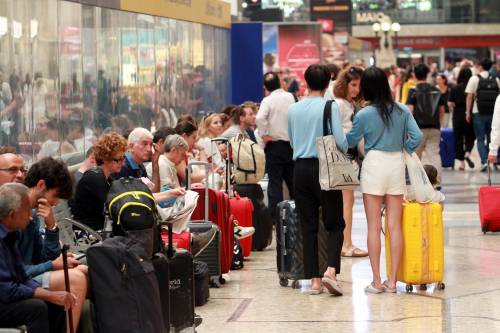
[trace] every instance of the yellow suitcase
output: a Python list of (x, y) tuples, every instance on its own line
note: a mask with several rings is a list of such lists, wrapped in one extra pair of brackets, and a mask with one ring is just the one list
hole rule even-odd
[[(426, 284), (434, 283), (438, 283), (437, 288), (443, 290), (445, 286), (443, 282), (444, 272), (444, 248), (442, 214), (442, 208), (440, 204), (436, 203), (423, 204), (417, 203), (403, 203), (403, 220), (402, 224), (403, 240), (403, 253), (397, 276), (397, 280), (407, 284), (406, 291), (410, 293), (413, 289), (413, 285), (420, 285), (424, 290)], [(386, 268), (388, 275), (391, 270), (390, 236), (386, 218), (385, 225), (385, 238)]]

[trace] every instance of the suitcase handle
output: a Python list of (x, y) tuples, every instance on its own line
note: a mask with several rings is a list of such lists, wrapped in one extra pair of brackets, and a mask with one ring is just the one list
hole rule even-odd
[(186, 189), (189, 190), (191, 189), (191, 181), (192, 167), (195, 166), (204, 166), (205, 170), (205, 193), (204, 212), (205, 220), (208, 220), (209, 204), (209, 188), (208, 184), (209, 170), (209, 163), (200, 161), (193, 161), (188, 163), (186, 170)]
[(217, 137), (210, 140), (213, 142), (226, 144), (227, 157), (225, 163), (226, 161), (226, 182), (225, 191), (228, 196), (231, 197), (230, 192), (231, 174), (232, 152), (231, 145), (229, 139), (228, 139), (224, 137)]
[(487, 165), (488, 177), (488, 185), (491, 186), (492, 186), (491, 177), (490, 163), (488, 159)]

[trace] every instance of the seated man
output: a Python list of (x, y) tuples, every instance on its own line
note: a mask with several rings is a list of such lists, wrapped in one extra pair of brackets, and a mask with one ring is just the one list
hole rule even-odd
[[(188, 143), (179, 134), (174, 134), (172, 135), (168, 135), (164, 140), (162, 150), (163, 152), (159, 159), (160, 187), (164, 187), (166, 185), (172, 188), (180, 187), (179, 178), (178, 180), (176, 166), (185, 160), (187, 149), (188, 151)], [(152, 165), (148, 165), (146, 168), (149, 176), (152, 177)]]
[(49, 291), (41, 288), (38, 282), (28, 278), (23, 266), (21, 254), (17, 246), (19, 231), (25, 229), (30, 222), (30, 200), (28, 194), (28, 188), (21, 184), (9, 183), (0, 186), (0, 327), (15, 327), (23, 325), (27, 326), (29, 332), (45, 333), (54, 332), (63, 332), (65, 325), (65, 317), (62, 306), (66, 309), (76, 306), (77, 299), (74, 294), (67, 293), (64, 289), (60, 291)]
[[(64, 163), (49, 157), (43, 159), (31, 166), (24, 181), (25, 185), (29, 188), (29, 196), (32, 212), (32, 219), (25, 230), (21, 232), (18, 244), (28, 277), (32, 278), (40, 284), (42, 288), (54, 291), (60, 291), (65, 290), (65, 284), (63, 266), (59, 236), (59, 230), (52, 212), (52, 206), (56, 206), (60, 198), (67, 199), (71, 197), (73, 187), (71, 177), (67, 168)], [(68, 261), (71, 290), (77, 298), (76, 304), (73, 308), (73, 315), (74, 327), (77, 327), (87, 293), (87, 266), (81, 264), (69, 254)], [(41, 230), (41, 217), (45, 225), (43, 238)]]

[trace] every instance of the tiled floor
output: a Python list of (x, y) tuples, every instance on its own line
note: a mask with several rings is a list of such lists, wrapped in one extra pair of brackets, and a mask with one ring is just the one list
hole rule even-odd
[[(276, 258), (274, 245), (263, 252), (254, 252), (246, 262), (243, 270), (230, 272), (227, 283), (221, 289), (211, 289), (211, 300), (196, 311), (203, 316), (205, 322), (197, 329), (198, 333), (294, 332), (500, 332), (500, 233), (483, 235), (480, 230), (477, 203), (477, 188), (486, 183), (486, 175), (478, 172), (458, 172), (446, 171), (443, 179), (444, 189), (447, 199), (444, 214), (445, 235), (446, 289), (440, 292), (432, 287), (427, 290), (406, 294), (404, 284), (398, 285), (398, 294), (365, 295), (363, 289), (371, 280), (371, 269), (367, 258), (343, 259), (341, 278), (344, 293), (343, 297), (332, 297), (327, 295), (309, 296), (296, 289), (279, 287), (276, 269)], [(366, 247), (366, 231), (363, 207), (357, 199), (353, 235), (356, 245)], [(493, 175), (493, 181), (500, 184), (500, 171)]]

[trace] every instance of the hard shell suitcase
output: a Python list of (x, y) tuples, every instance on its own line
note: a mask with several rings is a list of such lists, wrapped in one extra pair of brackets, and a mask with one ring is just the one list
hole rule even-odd
[(160, 252), (155, 254), (152, 260), (152, 263), (154, 267), (155, 273), (158, 283), (159, 289), (159, 293), (161, 304), (161, 309), (163, 318), (164, 328), (162, 333), (170, 333), (170, 307), (169, 284), (170, 279), (169, 274), (169, 263), (167, 258), (165, 254)]
[(143, 247), (134, 240), (126, 237), (117, 236), (105, 240), (100, 244), (92, 246), (86, 251), (89, 270), (90, 284), (95, 307), (96, 322), (97, 332), (106, 333), (110, 332), (117, 333), (155, 333), (163, 331), (164, 325), (158, 283), (153, 266)]
[(441, 131), (440, 152), (442, 167), (447, 168), (453, 168), (455, 159), (455, 144), (454, 133), (452, 128), (442, 128)]
[[(292, 288), (299, 288), (298, 280), (304, 279), (303, 262), (302, 229), (300, 222), (295, 209), (295, 202), (290, 200), (278, 203), (279, 216), (278, 225), (276, 226), (277, 256), (277, 263), (280, 286), (288, 286), (289, 280), (293, 280)], [(319, 220), (318, 244), (319, 266), (320, 271), (325, 271), (327, 267), (327, 240), (328, 236), (323, 223)]]
[[(442, 214), (442, 208), (440, 204), (436, 203), (423, 204), (419, 203), (403, 203), (402, 231), (403, 235), (403, 251), (399, 269), (397, 275), (397, 280), (407, 284), (406, 289), (409, 292), (413, 290), (413, 285), (424, 285), (432, 283), (438, 283), (438, 289), (444, 289), (444, 249)], [(386, 218), (385, 227), (385, 238), (386, 268), (388, 275), (391, 270), (390, 235)]]
[[(253, 215), (254, 207), (252, 202), (249, 198), (241, 197), (236, 191), (235, 196), (230, 199), (230, 204), (231, 212), (237, 221), (239, 226), (246, 227), (253, 227)], [(252, 236), (240, 240), (240, 243), (243, 250), (243, 256), (246, 257), (250, 256), (252, 248)]]
[(240, 194), (241, 197), (246, 197), (253, 201), (253, 214), (252, 219), (255, 232), (252, 238), (252, 250), (261, 251), (270, 245), (272, 241), (272, 228), (273, 224), (270, 212), (264, 201), (265, 198), (263, 188), (258, 184), (242, 184), (234, 186), (235, 191)]
[(479, 214), (480, 218), (481, 226), (483, 233), (490, 232), (495, 232), (500, 231), (500, 186), (492, 186), (491, 179), (491, 171), (488, 164), (488, 186), (484, 186), (480, 187), (478, 195)]
[[(191, 252), (191, 246), (192, 236), (190, 232), (186, 231), (182, 231), (181, 233), (176, 233), (174, 232), (172, 236), (173, 242), (174, 247), (178, 249), (184, 249), (188, 251), (189, 252)], [(163, 227), (161, 230), (161, 236), (163, 241), (165, 245), (168, 245), (169, 234), (167, 229)]]
[[(194, 317), (194, 264), (192, 255), (184, 249), (175, 249), (171, 238), (170, 237), (167, 249), (167, 255), (169, 280), (169, 293), (170, 315), (169, 313), (171, 333), (183, 332), (181, 333), (195, 332)], [(172, 237), (172, 225), (168, 224), (169, 236)]]

